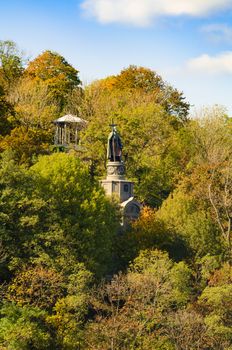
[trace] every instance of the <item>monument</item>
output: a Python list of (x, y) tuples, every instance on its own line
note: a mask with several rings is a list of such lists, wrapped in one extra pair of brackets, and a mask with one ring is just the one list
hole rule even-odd
[(122, 223), (124, 227), (130, 222), (138, 218), (140, 212), (141, 206), (139, 202), (134, 199), (133, 190), (133, 182), (126, 179), (125, 174), (125, 167), (124, 163), (122, 159), (122, 151), (123, 147), (120, 136), (116, 128), (116, 124), (111, 124), (112, 131), (109, 135), (108, 139), (107, 152), (107, 175), (106, 179), (100, 181), (105, 191), (108, 196), (115, 196), (119, 201), (120, 205), (122, 209)]

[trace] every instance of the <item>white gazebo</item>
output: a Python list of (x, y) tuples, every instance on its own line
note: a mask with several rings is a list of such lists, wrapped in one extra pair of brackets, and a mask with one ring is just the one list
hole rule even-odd
[(60, 147), (74, 147), (78, 146), (80, 140), (79, 135), (79, 131), (85, 126), (87, 122), (83, 119), (74, 115), (69, 114), (59, 118), (52, 123), (54, 123), (56, 127), (54, 141), (55, 146)]

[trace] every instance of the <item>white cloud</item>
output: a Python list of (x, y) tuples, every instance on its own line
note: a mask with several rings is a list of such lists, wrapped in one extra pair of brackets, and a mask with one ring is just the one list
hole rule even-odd
[(103, 23), (118, 22), (143, 26), (149, 25), (155, 17), (162, 16), (178, 16), (182, 15), (197, 16), (204, 16), (216, 11), (219, 11), (227, 9), (232, 9), (232, 0), (82, 0), (82, 8), (84, 9), (85, 13), (96, 18), (99, 22)]
[(221, 42), (232, 43), (232, 27), (227, 25), (228, 24), (211, 24), (201, 28), (202, 32), (206, 33), (209, 39), (215, 42)]
[(208, 54), (204, 54), (198, 57), (191, 59), (187, 62), (187, 68), (189, 71), (202, 73), (211, 74), (232, 74), (232, 51), (228, 51), (230, 52), (219, 53), (221, 54), (214, 56), (209, 56)]

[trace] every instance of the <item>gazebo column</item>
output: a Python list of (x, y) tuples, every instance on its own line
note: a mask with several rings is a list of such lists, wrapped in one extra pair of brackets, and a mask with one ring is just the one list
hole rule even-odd
[(59, 124), (58, 129), (58, 144), (61, 144), (61, 128)]
[(64, 123), (64, 145), (68, 144), (67, 143), (67, 130), (66, 123)]
[(64, 145), (64, 125), (62, 125), (61, 130), (61, 142), (62, 140), (61, 144)]
[(59, 128), (57, 124), (56, 123), (56, 128), (54, 140), (54, 143), (57, 144), (59, 143)]
[(76, 125), (75, 130), (75, 145), (79, 144), (78, 143), (78, 129)]
[(67, 131), (67, 143), (70, 144), (70, 126), (68, 126)]
[(64, 143), (63, 142), (63, 136), (62, 133), (63, 135), (62, 130), (62, 125), (60, 125), (60, 144)]

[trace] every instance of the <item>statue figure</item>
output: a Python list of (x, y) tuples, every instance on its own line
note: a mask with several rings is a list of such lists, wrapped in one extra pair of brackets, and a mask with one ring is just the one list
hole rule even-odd
[(112, 127), (112, 131), (109, 136), (108, 139), (107, 155), (107, 159), (113, 162), (114, 161), (121, 161), (122, 153), (122, 148), (123, 148), (120, 137), (116, 129), (116, 125), (115, 124), (111, 124), (113, 125), (109, 125)]

